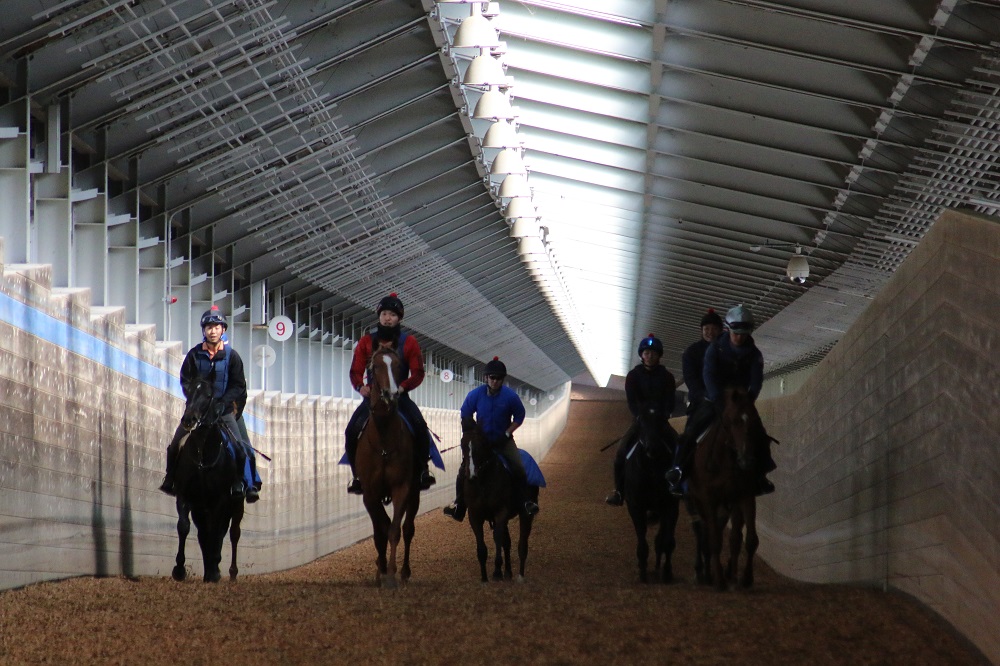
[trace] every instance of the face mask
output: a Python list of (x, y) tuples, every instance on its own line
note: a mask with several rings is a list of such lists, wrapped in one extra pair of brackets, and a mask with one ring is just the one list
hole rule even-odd
[(391, 327), (378, 324), (377, 329), (377, 338), (382, 341), (390, 341), (394, 340), (398, 337), (399, 329), (399, 325)]

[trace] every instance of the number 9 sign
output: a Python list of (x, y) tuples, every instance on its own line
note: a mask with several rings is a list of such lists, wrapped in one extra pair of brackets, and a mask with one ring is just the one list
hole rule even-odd
[(277, 316), (268, 321), (268, 333), (271, 338), (277, 341), (283, 341), (289, 339), (292, 335), (294, 331), (292, 320), (286, 316)]

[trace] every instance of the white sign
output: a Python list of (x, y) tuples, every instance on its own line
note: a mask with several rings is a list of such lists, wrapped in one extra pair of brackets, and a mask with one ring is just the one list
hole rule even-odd
[(265, 368), (269, 367), (274, 364), (276, 357), (276, 353), (274, 349), (267, 345), (257, 345), (252, 352), (253, 362), (260, 367)]
[(440, 374), (440, 378), (443, 383), (447, 383), (451, 382), (454, 378), (453, 372), (447, 369), (443, 369)]
[(533, 397), (532, 396), (529, 400), (529, 404), (533, 406), (537, 404), (537, 398)]
[(293, 322), (288, 316), (277, 316), (268, 321), (268, 333), (271, 338), (277, 341), (284, 341), (292, 337), (294, 330)]

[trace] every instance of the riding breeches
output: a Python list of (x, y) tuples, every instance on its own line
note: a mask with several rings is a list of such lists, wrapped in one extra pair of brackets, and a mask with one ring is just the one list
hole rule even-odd
[(517, 447), (513, 439), (504, 437), (500, 442), (496, 444), (496, 452), (507, 460), (510, 471), (514, 479), (518, 484), (523, 485), (527, 483), (527, 475)]

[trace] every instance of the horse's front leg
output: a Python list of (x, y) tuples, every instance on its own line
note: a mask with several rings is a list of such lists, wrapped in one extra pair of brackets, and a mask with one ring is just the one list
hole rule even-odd
[(518, 547), (519, 563), (519, 575), (516, 582), (524, 582), (526, 560), (528, 556), (528, 544), (533, 522), (533, 517), (522, 513), (519, 519), (519, 543)]
[(708, 546), (709, 568), (714, 582), (718, 590), (722, 591), (726, 589), (727, 583), (721, 563), (722, 535), (724, 524), (718, 514), (719, 507), (714, 502), (706, 502), (698, 508), (702, 515)]
[(649, 548), (647, 538), (647, 520), (645, 507), (638, 506), (638, 502), (628, 503), (629, 514), (634, 527), (637, 542), (636, 549), (636, 556), (639, 573), (639, 579), (642, 584), (648, 582), (648, 564)]
[(672, 498), (667, 500), (660, 515), (659, 527), (655, 543), (657, 568), (660, 572), (660, 580), (664, 583), (669, 583), (673, 581), (672, 564), (672, 554), (676, 548), (675, 531), (679, 513), (677, 500)]
[(419, 491), (414, 484), (411, 488), (406, 507), (406, 511), (402, 528), (404, 547), (403, 563), (400, 573), (401, 580), (405, 582), (411, 577), (411, 571), (409, 562), (411, 542), (415, 533), (415, 517), (419, 509), (420, 498)]
[(495, 551), (493, 579), (495, 581), (503, 580), (503, 573), (504, 551), (506, 548), (508, 561), (509, 559), (509, 547), (510, 539), (508, 525), (508, 518), (505, 511), (503, 514), (495, 519), (493, 532), (495, 547)]
[(231, 565), (229, 571), (231, 581), (235, 581), (238, 574), (237, 554), (239, 541), (241, 534), (241, 523), (244, 513), (244, 506), (242, 498), (237, 500), (232, 500), (233, 504), (233, 516), (229, 532), (229, 536), (231, 544)]
[(175, 565), (172, 571), (172, 578), (177, 581), (182, 581), (186, 579), (185, 556), (185, 548), (186, 540), (189, 534), (191, 525), (190, 516), (190, 507), (178, 496), (175, 504), (178, 516), (177, 531), (179, 540), (178, 549), (175, 560)]
[(373, 539), (377, 554), (376, 566), (377, 564), (376, 584), (381, 585), (382, 577), (387, 573), (386, 551), (390, 519), (381, 502), (381, 498), (369, 494), (366, 489), (364, 497), (364, 503), (370, 516), (373, 527)]
[(481, 582), (486, 583), (489, 581), (486, 570), (486, 564), (488, 553), (484, 535), (484, 519), (469, 512), (469, 521), (476, 540), (476, 551), (481, 573)]
[(389, 555), (384, 583), (390, 590), (398, 585), (396, 579), (397, 567), (396, 560), (397, 550), (401, 536), (401, 526), (406, 510), (406, 504), (410, 490), (410, 484), (405, 484), (394, 489), (392, 493), (393, 515), (391, 522), (388, 527), (387, 538), (389, 551)]
[(729, 559), (726, 566), (726, 572), (727, 580), (731, 582), (736, 582), (740, 554), (743, 546), (743, 538), (744, 518), (742, 501), (735, 506), (731, 514), (730, 523)]
[(747, 588), (752, 587), (754, 578), (753, 567), (755, 553), (759, 545), (759, 537), (756, 528), (756, 498), (751, 496), (743, 500), (743, 510), (745, 514), (746, 534), (746, 563), (743, 575), (740, 581), (742, 587)]

